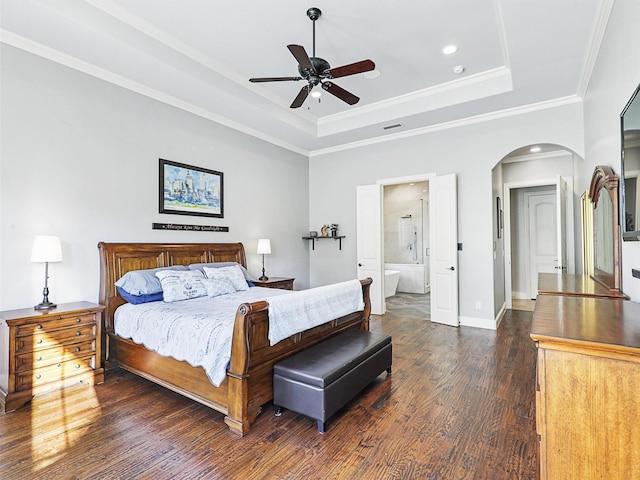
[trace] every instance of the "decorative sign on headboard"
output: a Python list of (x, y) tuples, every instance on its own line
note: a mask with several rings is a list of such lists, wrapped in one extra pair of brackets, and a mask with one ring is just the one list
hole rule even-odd
[(228, 232), (230, 227), (218, 226), (196, 225), (166, 223), (152, 223), (152, 229), (162, 230), (183, 231), (192, 231), (215, 232)]

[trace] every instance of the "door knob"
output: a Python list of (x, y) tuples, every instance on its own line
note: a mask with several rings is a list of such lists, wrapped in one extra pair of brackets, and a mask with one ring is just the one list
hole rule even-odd
[(364, 266), (360, 263), (358, 263), (358, 266), (360, 267)]
[(447, 269), (453, 271), (456, 270), (454, 269), (456, 268), (452, 266)]

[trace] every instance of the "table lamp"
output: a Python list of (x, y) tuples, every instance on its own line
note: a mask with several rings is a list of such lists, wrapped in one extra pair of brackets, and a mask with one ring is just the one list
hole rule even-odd
[(271, 250), (270, 239), (259, 239), (257, 247), (257, 253), (262, 255), (262, 276), (258, 279), (265, 282), (269, 278), (265, 275), (264, 260), (264, 254), (271, 254)]
[(61, 243), (59, 237), (51, 235), (39, 235), (35, 237), (31, 257), (31, 262), (45, 262), (45, 280), (43, 292), (43, 301), (34, 307), (37, 310), (43, 310), (55, 308), (57, 305), (49, 301), (48, 297), (49, 293), (48, 284), (48, 266), (49, 262), (62, 262), (62, 256)]

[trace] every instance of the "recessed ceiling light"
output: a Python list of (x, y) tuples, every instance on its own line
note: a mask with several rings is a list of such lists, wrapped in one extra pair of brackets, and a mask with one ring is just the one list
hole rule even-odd
[(442, 48), (442, 53), (445, 55), (451, 55), (457, 52), (458, 48), (457, 46), (453, 44), (449, 44)]
[(460, 74), (464, 72), (465, 71), (465, 67), (462, 65), (458, 65), (453, 67), (453, 72), (456, 74)]
[(363, 74), (364, 77), (369, 79), (373, 79), (377, 78), (381, 76), (381, 72), (379, 70), (375, 69), (374, 70), (368, 71)]
[(311, 92), (311, 96), (314, 98), (318, 98), (321, 97), (321, 92), (319, 90), (315, 90)]
[(537, 153), (541, 151), (541, 147), (537, 146), (533, 147), (530, 150), (531, 153)]

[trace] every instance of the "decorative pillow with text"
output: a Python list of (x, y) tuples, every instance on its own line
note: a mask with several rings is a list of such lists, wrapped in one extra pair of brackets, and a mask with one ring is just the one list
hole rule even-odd
[(169, 303), (198, 297), (207, 296), (207, 290), (203, 282), (204, 278), (202, 272), (190, 270), (184, 271), (163, 270), (155, 273), (160, 280), (162, 287), (164, 301)]
[(207, 278), (213, 279), (216, 278), (228, 278), (231, 282), (236, 291), (241, 291), (248, 290), (249, 287), (242, 271), (239, 265), (215, 268), (202, 267)]

